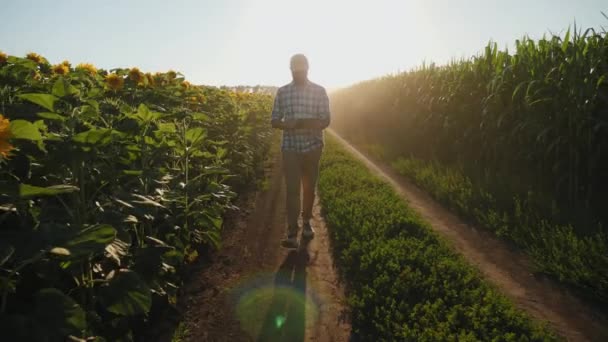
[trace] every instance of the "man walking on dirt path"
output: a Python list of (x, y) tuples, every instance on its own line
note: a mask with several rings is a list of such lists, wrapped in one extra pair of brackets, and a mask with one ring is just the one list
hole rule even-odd
[(283, 130), (282, 148), (283, 170), (286, 184), (287, 218), (287, 238), (282, 241), (282, 246), (288, 248), (298, 248), (298, 218), (301, 210), (300, 199), (300, 188), (303, 192), (302, 207), (302, 214), (303, 224), (302, 239), (309, 239), (314, 237), (314, 229), (311, 225), (312, 211), (314, 201), (319, 162), (323, 147), (323, 130), (329, 126), (330, 118), (329, 99), (326, 91), (323, 87), (308, 80), (308, 70), (309, 66), (307, 58), (301, 54), (296, 54), (291, 59), (290, 65), (293, 81), (286, 85), (279, 88), (275, 98), (271, 121), (272, 127)]

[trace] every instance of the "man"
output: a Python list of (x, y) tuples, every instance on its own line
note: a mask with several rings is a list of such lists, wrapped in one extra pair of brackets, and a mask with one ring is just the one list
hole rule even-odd
[(293, 81), (279, 89), (276, 95), (273, 109), (271, 122), (273, 127), (283, 130), (282, 153), (284, 176), (286, 184), (287, 218), (287, 238), (282, 241), (282, 246), (288, 248), (298, 248), (298, 217), (300, 213), (300, 188), (303, 188), (302, 213), (303, 225), (302, 238), (309, 239), (314, 237), (314, 229), (311, 224), (312, 210), (318, 173), (318, 166), (323, 146), (323, 129), (329, 126), (330, 118), (329, 99), (324, 88), (308, 80), (308, 70), (309, 66), (307, 58), (301, 54), (292, 56), (290, 65)]

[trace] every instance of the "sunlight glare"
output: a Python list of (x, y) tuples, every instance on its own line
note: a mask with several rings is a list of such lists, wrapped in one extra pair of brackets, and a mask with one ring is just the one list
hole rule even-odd
[[(240, 50), (251, 51), (247, 57), (236, 55), (228, 62), (234, 64), (239, 71), (247, 74), (266, 75), (270, 72), (277, 84), (289, 83), (288, 59), (293, 54), (302, 52), (309, 57), (311, 67), (310, 74), (311, 79), (330, 88), (349, 84), (360, 80), (385, 74), (387, 69), (398, 71), (407, 61), (407, 51), (421, 44), (421, 35), (417, 29), (425, 19), (424, 12), (417, 1), (394, 1), (386, 0), (374, 1), (312, 0), (303, 2), (276, 0), (258, 1), (250, 0), (241, 11), (238, 27), (234, 30), (235, 39), (230, 45), (239, 44)], [(379, 54), (391, 63), (377, 63)], [(392, 48), (386, 49), (387, 43)], [(262, 79), (268, 77), (256, 77)]]

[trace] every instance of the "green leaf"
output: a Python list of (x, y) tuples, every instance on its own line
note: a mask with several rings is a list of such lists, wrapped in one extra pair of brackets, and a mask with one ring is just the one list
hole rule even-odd
[(222, 226), (223, 221), (221, 217), (217, 216), (213, 216), (207, 213), (203, 213), (201, 217), (205, 222), (206, 220), (207, 225), (216, 229), (219, 230), (223, 227)]
[(113, 141), (115, 138), (124, 136), (124, 134), (118, 131), (110, 129), (91, 129), (91, 130), (79, 133), (74, 136), (73, 139), (75, 142), (84, 144), (101, 145), (105, 145)]
[(81, 307), (71, 298), (55, 288), (45, 288), (36, 293), (34, 297), (34, 311), (32, 317), (39, 334), (53, 340), (62, 340), (68, 335), (80, 336), (86, 328), (86, 322), (85, 313)]
[(221, 245), (221, 236), (219, 231), (203, 231), (202, 234), (203, 237), (203, 241), (209, 244), (215, 248), (219, 248)]
[(569, 28), (566, 33), (565, 37), (562, 43), (562, 47), (561, 47), (563, 52), (566, 53), (567, 51), (568, 46), (570, 41), (570, 37), (571, 33), (570, 28)]
[(62, 245), (74, 256), (80, 256), (103, 251), (107, 245), (113, 242), (116, 237), (117, 232), (112, 226), (105, 224), (98, 224), (86, 228), (78, 232)]
[(59, 99), (53, 95), (49, 94), (33, 93), (28, 94), (22, 94), (17, 96), (20, 98), (36, 104), (50, 111), (54, 111), (54, 103)]
[(134, 118), (144, 122), (149, 122), (156, 119), (160, 118), (161, 114), (157, 112), (150, 111), (146, 105), (142, 103), (139, 106), (136, 114), (132, 116)]
[(127, 175), (138, 176), (142, 175), (143, 173), (143, 171), (139, 170), (123, 170), (123, 174)]
[(192, 116), (195, 121), (204, 122), (206, 122), (211, 121), (210, 117), (206, 114), (202, 113), (193, 113)]
[(206, 137), (206, 130), (203, 128), (199, 127), (195, 127), (187, 130), (185, 136), (187, 141), (191, 143), (191, 144), (195, 144), (201, 140), (202, 139)]
[(19, 194), (20, 198), (27, 198), (45, 196), (53, 196), (65, 193), (79, 191), (79, 188), (71, 185), (57, 185), (46, 187), (40, 187), (27, 184), (19, 184)]
[(161, 132), (174, 133), (176, 132), (176, 128), (175, 124), (171, 123), (159, 123), (158, 126), (158, 131)]
[(108, 286), (101, 289), (99, 298), (102, 304), (109, 311), (117, 315), (130, 316), (141, 314), (145, 314), (149, 312), (152, 303), (151, 292), (149, 288), (134, 271), (121, 271), (110, 281)]
[(217, 150), (217, 157), (218, 159), (222, 159), (227, 155), (228, 149), (221, 147), (220, 146)]
[(36, 116), (43, 118), (43, 119), (61, 121), (65, 121), (66, 119), (65, 117), (59, 114), (51, 112), (40, 112), (36, 114), (38, 115)]
[(599, 87), (603, 85), (603, 84), (607, 82), (606, 79), (606, 78), (608, 74), (605, 74), (601, 76), (598, 80), (596, 84), (596, 88), (601, 88)]
[(20, 139), (34, 141), (41, 141), (43, 138), (37, 126), (30, 122), (25, 120), (15, 120), (10, 122), (10, 129), (12, 138), (16, 139)]
[(85, 102), (96, 111), (99, 111), (99, 102), (94, 100), (89, 100)]
[(149, 136), (144, 136), (144, 143), (148, 145), (155, 146), (155, 147), (160, 146), (159, 142), (158, 142), (153, 138)]
[(52, 90), (52, 94), (57, 97), (63, 97), (69, 95), (77, 94), (79, 92), (77, 88), (71, 85), (65, 78), (61, 77), (54, 83)]

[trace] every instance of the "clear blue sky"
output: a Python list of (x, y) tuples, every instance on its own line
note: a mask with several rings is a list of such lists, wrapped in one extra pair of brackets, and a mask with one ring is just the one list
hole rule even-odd
[(549, 31), (562, 32), (575, 21), (583, 27), (608, 27), (608, 22), (599, 11), (608, 12), (608, 0), (459, 0), (367, 0), (215, 0), (134, 1), (2, 0), (0, 7), (0, 50), (13, 55), (23, 55), (31, 51), (42, 54), (54, 64), (66, 59), (74, 63), (89, 62), (103, 68), (139, 66), (144, 71), (164, 71), (172, 69), (182, 72), (192, 83), (217, 85), (256, 84), (280, 85), (289, 82), (288, 60), (293, 53), (302, 52), (310, 57), (312, 80), (332, 88), (414, 67), (425, 61), (444, 63), (450, 59), (473, 55), (480, 51), (491, 38), (501, 46), (509, 46), (524, 33), (536, 38)]

